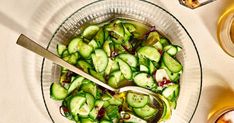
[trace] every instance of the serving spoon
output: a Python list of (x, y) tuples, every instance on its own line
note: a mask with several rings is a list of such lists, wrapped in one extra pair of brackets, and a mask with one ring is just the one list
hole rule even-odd
[(163, 109), (163, 105), (162, 107), (163, 102), (159, 95), (151, 91), (141, 87), (133, 86), (127, 86), (116, 89), (110, 86), (99, 80), (88, 74), (76, 67), (70, 64), (59, 57), (43, 47), (38, 44), (26, 36), (22, 34), (21, 34), (18, 39), (16, 43), (21, 46), (43, 57), (50, 60), (59, 65), (64, 67), (77, 74), (97, 84), (98, 85), (103, 87), (107, 89), (116, 93), (126, 92), (128, 91), (132, 91), (143, 94), (150, 95), (152, 103), (161, 103), (161, 107), (158, 107)]

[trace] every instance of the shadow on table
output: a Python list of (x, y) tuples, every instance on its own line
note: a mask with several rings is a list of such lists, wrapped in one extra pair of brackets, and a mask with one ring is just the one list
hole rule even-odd
[[(214, 1), (214, 2), (200, 8), (198, 8), (198, 16), (199, 14), (204, 24), (207, 28), (213, 37), (216, 41), (218, 44), (217, 35), (216, 37), (217, 24), (218, 20), (221, 15), (225, 10), (226, 9), (232, 4), (234, 4), (234, 1), (232, 0), (216, 0), (218, 1)], [(210, 18), (214, 18), (213, 20)]]
[(193, 120), (194, 121), (207, 121), (208, 116), (211, 111), (218, 108), (227, 106), (228, 105), (233, 104), (234, 106), (234, 99), (233, 101), (234, 93), (230, 86), (225, 80), (225, 79), (221, 77), (221, 76), (214, 72), (208, 71), (203, 72), (206, 74), (204, 78), (203, 84), (203, 88), (202, 93), (197, 111), (197, 112)]

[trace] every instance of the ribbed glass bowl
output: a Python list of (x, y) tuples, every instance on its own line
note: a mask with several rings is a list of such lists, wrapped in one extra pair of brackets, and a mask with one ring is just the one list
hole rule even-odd
[[(167, 122), (172, 123), (186, 123), (190, 122), (194, 114), (197, 107), (201, 91), (202, 79), (202, 70), (198, 52), (195, 44), (183, 25), (171, 14), (167, 11), (159, 6), (149, 2), (141, 0), (100, 0), (87, 5), (72, 13), (68, 13), (71, 15), (66, 18), (61, 18), (64, 20), (54, 33), (47, 47), (51, 51), (56, 53), (56, 46), (58, 42), (63, 44), (67, 44), (70, 39), (78, 35), (81, 31), (82, 27), (91, 24), (99, 23), (105, 21), (115, 18), (129, 18), (145, 23), (155, 26), (157, 30), (164, 34), (166, 37), (170, 39), (172, 43), (181, 46), (184, 50), (179, 54), (177, 56), (178, 60), (184, 65), (183, 73), (180, 79), (181, 88), (176, 109), (175, 111), (174, 109), (171, 119)], [(42, 66), (41, 84), (44, 101), (47, 110), (52, 122), (59, 123), (65, 123), (72, 122), (60, 115), (59, 108), (62, 102), (56, 102), (50, 98), (50, 86), (53, 81), (58, 81), (59, 77), (59, 73), (58, 66), (54, 64), (50, 61), (45, 59), (44, 58)]]

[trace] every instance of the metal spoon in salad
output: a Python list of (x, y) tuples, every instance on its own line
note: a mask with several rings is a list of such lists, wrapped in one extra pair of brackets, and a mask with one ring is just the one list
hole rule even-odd
[[(143, 95), (149, 95), (149, 100), (154, 107), (158, 109), (160, 113), (152, 119), (149, 121), (152, 122), (159, 121), (163, 114), (165, 114), (165, 110), (164, 110), (166, 103), (165, 105), (164, 98), (162, 96), (155, 93), (151, 91), (141, 87), (132, 86), (128, 86), (122, 87), (118, 89), (113, 88), (110, 86), (99, 80), (88, 74), (84, 72), (78, 68), (72, 65), (65, 61), (46, 49), (41, 46), (29, 38), (22, 34), (18, 37), (17, 44), (39, 55), (54, 62), (55, 63), (66, 68), (75, 73), (95, 83), (100, 86), (104, 87), (104, 88), (114, 92), (117, 93), (128, 92), (135, 92), (133, 93), (128, 95), (131, 99), (131, 95), (133, 97), (138, 96), (133, 94), (138, 93), (139, 93)], [(126, 121), (131, 120), (132, 117), (134, 119), (134, 117), (135, 116), (131, 117), (131, 113), (129, 113), (126, 111), (122, 111), (121, 114), (121, 118)], [(142, 98), (144, 97), (139, 97)]]

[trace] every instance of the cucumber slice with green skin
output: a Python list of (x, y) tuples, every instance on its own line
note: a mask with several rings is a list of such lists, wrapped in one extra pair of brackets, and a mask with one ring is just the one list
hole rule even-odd
[(53, 83), (50, 88), (50, 95), (52, 99), (57, 100), (63, 100), (68, 94), (66, 89), (62, 87), (59, 83)]
[(91, 94), (87, 93), (86, 92), (85, 98), (86, 96), (86, 102), (90, 110), (94, 108), (95, 100), (95, 99)]
[(162, 45), (164, 47), (170, 44), (168, 40), (169, 39), (163, 38), (162, 37), (159, 41)]
[(124, 29), (124, 41), (127, 42), (130, 40), (132, 34), (128, 31), (130, 30), (126, 30), (128, 29), (122, 24), (122, 25)]
[(140, 94), (129, 92), (127, 94), (127, 101), (129, 105), (135, 108), (137, 108), (144, 107), (149, 101), (149, 97), (146, 95)]
[(111, 105), (107, 107), (106, 110), (108, 117), (113, 120), (114, 119), (119, 117), (119, 113), (118, 109), (119, 111), (118, 106)]
[(59, 56), (62, 56), (62, 53), (68, 48), (66, 46), (62, 44), (58, 44), (56, 50), (57, 48), (57, 52)]
[(79, 54), (76, 52), (74, 53), (69, 56), (66, 56), (69, 57), (68, 60), (65, 59), (66, 57), (64, 59), (66, 61), (69, 63), (75, 65), (73, 64), (77, 64), (76, 63), (79, 58)]
[(176, 73), (181, 71), (183, 67), (182, 66), (179, 62), (172, 57), (167, 53), (164, 53), (163, 56), (163, 61), (164, 63), (170, 71)]
[(66, 57), (70, 55), (68, 50), (67, 49), (64, 51), (63, 52), (61, 57), (63, 58)]
[(105, 120), (101, 120), (100, 123), (112, 123), (112, 121)]
[(105, 75), (109, 75), (111, 71), (112, 67), (114, 63), (113, 59), (112, 61), (111, 58), (107, 59), (109, 60), (108, 63), (108, 64), (105, 70)]
[(99, 111), (102, 107), (104, 103), (104, 101), (98, 100), (96, 100), (94, 107), (90, 113), (89, 116), (91, 117), (89, 118), (96, 119), (97, 116)]
[(92, 54), (92, 60), (96, 71), (99, 72), (103, 72), (106, 68), (108, 64), (108, 57), (106, 53), (101, 49), (96, 49), (95, 52), (95, 54)]
[(174, 56), (176, 55), (178, 51), (177, 52), (177, 47), (176, 47), (172, 45), (169, 45), (165, 46), (163, 50), (169, 54), (169, 55)]
[(81, 40), (79, 40), (78, 46), (78, 50), (81, 56), (87, 59), (87, 57), (88, 59), (93, 51), (93, 47), (85, 43)]
[(179, 85), (178, 84), (174, 84), (172, 85), (171, 85), (167, 87), (163, 90), (162, 95), (167, 98), (167, 99), (171, 101), (175, 101), (177, 98), (179, 94)]
[(148, 74), (149, 70), (148, 67), (147, 67), (144, 65), (140, 65), (140, 71), (143, 72), (147, 72)]
[(145, 88), (152, 89), (152, 88), (156, 87), (156, 85), (152, 77), (153, 76), (148, 75), (150, 74), (144, 73), (140, 73), (136, 75), (135, 74), (134, 81), (137, 85)]
[(91, 69), (89, 69), (89, 73), (94, 77), (98, 79), (103, 82), (105, 82), (105, 79), (102, 74), (95, 71)]
[(123, 60), (118, 58), (117, 60), (119, 64), (121, 73), (122, 73), (125, 78), (129, 80), (132, 79), (132, 74), (131, 67), (125, 62)]
[(90, 111), (91, 110), (87, 104), (83, 104), (80, 108), (78, 112), (79, 116), (82, 117), (87, 117), (89, 115)]
[(81, 67), (83, 71), (85, 71), (87, 73), (90, 71), (88, 70), (94, 68), (87, 62), (83, 60), (79, 60), (77, 63), (78, 67)]
[(118, 105), (116, 106), (122, 105), (123, 101), (123, 98), (116, 96), (112, 96), (111, 99), (108, 100), (108, 102), (112, 105)]
[(82, 36), (90, 40), (94, 37), (99, 30), (100, 29), (99, 26), (95, 25), (90, 25), (92, 26), (88, 26), (87, 29), (86, 27), (82, 34)]
[(99, 47), (96, 41), (94, 39), (90, 41), (88, 45), (92, 46), (92, 47), (94, 50), (98, 48)]
[(70, 110), (73, 115), (77, 115), (81, 106), (85, 103), (86, 99), (85, 97), (81, 96), (75, 96), (73, 97), (72, 97), (71, 101), (70, 99), (69, 108)]
[(137, 65), (137, 60), (135, 56), (130, 54), (124, 53), (117, 56), (127, 63), (132, 67), (136, 67)]
[(152, 46), (145, 46), (143, 47), (138, 50), (138, 54), (143, 56), (153, 61), (159, 62), (161, 55), (158, 51), (157, 49)]
[(114, 61), (113, 66), (112, 64), (111, 72), (113, 72), (119, 70), (120, 70), (120, 69), (119, 65), (117, 61)]
[(82, 77), (79, 77), (75, 78), (75, 80), (73, 80), (69, 88), (68, 89), (68, 94), (75, 90), (77, 88), (79, 88), (82, 83), (82, 81), (85, 79)]
[(156, 69), (156, 68), (152, 62), (152, 61), (149, 60), (149, 73), (152, 74)]
[(106, 27), (106, 29), (107, 31), (115, 33), (115, 35), (117, 35), (123, 38), (124, 36), (124, 28), (122, 24), (123, 23), (114, 22), (110, 24)]
[(151, 32), (147, 38), (147, 40), (143, 43), (146, 45), (152, 45), (156, 43), (160, 40), (160, 34), (159, 36), (158, 32), (154, 31), (156, 32)]
[(122, 111), (121, 113), (120, 111), (121, 119), (123, 119), (124, 123), (146, 123), (148, 122), (144, 120), (128, 112), (126, 112)]
[(167, 74), (169, 77), (171, 81), (176, 82), (178, 81), (180, 77), (180, 73), (181, 71), (177, 73), (174, 73), (169, 70), (162, 61), (161, 68), (164, 68), (162, 69), (166, 70)]
[(83, 123), (97, 123), (99, 122), (90, 118), (81, 118), (80, 122)]
[(103, 28), (101, 28), (97, 33), (95, 37), (94, 38), (96, 41), (99, 47), (102, 47), (103, 44), (105, 39), (105, 36)]
[(159, 41), (153, 45), (157, 50), (161, 50), (162, 52), (163, 48), (163, 46)]
[(113, 42), (109, 40), (105, 41), (105, 43), (103, 45), (103, 49), (106, 53), (109, 58), (111, 55), (111, 51), (110, 44)]
[(145, 119), (151, 118), (151, 117), (155, 116), (158, 111), (158, 109), (151, 107), (148, 105), (143, 106), (145, 107), (139, 108), (133, 108), (133, 110), (136, 114), (137, 115), (142, 118)]
[(83, 42), (81, 38), (75, 38), (71, 40), (68, 46), (68, 50), (70, 54), (77, 52), (79, 47), (80, 47), (80, 43)]
[(121, 71), (115, 71), (111, 73), (110, 76), (109, 80), (108, 81), (108, 85), (109, 85), (114, 88), (118, 88), (120, 80), (122, 80), (121, 75), (122, 75)]
[(130, 33), (131, 31), (131, 33), (136, 31), (136, 28), (133, 24), (129, 23), (125, 23), (123, 24), (125, 28), (126, 26), (126, 28)]
[(81, 91), (82, 90), (85, 92), (89, 93), (95, 97), (96, 99), (97, 95), (97, 88), (95, 84), (91, 82), (86, 82), (88, 83), (83, 83), (81, 87)]

